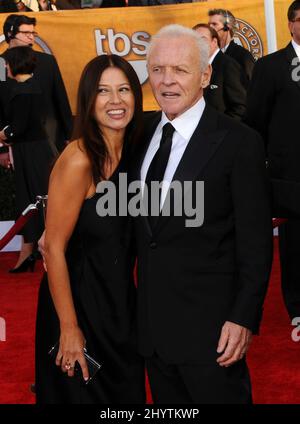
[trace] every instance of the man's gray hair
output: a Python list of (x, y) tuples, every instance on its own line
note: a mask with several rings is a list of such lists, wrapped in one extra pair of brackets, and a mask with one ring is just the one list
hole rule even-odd
[(231, 11), (224, 9), (218, 8), (220, 9), (210, 9), (208, 13), (208, 16), (220, 15), (223, 19), (222, 20), (224, 25), (227, 22), (231, 36), (233, 37), (237, 25), (235, 16), (233, 15)]
[(167, 38), (173, 38), (188, 37), (195, 41), (199, 51), (199, 56), (200, 68), (201, 72), (205, 71), (208, 65), (209, 61), (209, 46), (207, 41), (202, 38), (200, 34), (193, 30), (187, 27), (180, 25), (176, 24), (172, 24), (163, 27), (152, 37), (148, 47), (147, 56), (147, 62), (151, 54), (152, 49), (157, 40)]

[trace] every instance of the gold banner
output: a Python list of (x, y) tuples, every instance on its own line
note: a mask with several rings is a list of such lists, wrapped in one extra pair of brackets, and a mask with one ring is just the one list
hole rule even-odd
[[(76, 94), (80, 75), (83, 68), (88, 61), (97, 55), (105, 53), (116, 53), (129, 60), (136, 70), (143, 85), (144, 101), (144, 110), (153, 110), (158, 107), (151, 93), (151, 89), (147, 80), (146, 63), (146, 49), (152, 34), (156, 33), (162, 26), (173, 23), (177, 23), (190, 27), (200, 22), (207, 22), (207, 13), (209, 9), (221, 7), (231, 10), (237, 19), (238, 25), (236, 40), (251, 51), (256, 58), (260, 57), (267, 52), (264, 7), (264, 0), (235, 0), (221, 1), (217, 0), (206, 3), (179, 4), (167, 6), (135, 7), (121, 8), (46, 12), (38, 13), (29, 13), (28, 16), (35, 16), (38, 22), (37, 27), (38, 36), (35, 48), (42, 51), (50, 52), (55, 55), (63, 76), (73, 112), (75, 112)], [(275, 0), (277, 27), (278, 48), (282, 47), (289, 41), (290, 37), (287, 27), (286, 13), (291, 0)], [(0, 53), (6, 49), (6, 44), (2, 35), (0, 47)], [(1, 28), (7, 15), (1, 13), (0, 18)]]

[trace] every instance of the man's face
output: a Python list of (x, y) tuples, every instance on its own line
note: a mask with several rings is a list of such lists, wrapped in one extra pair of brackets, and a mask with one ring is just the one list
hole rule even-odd
[(200, 66), (200, 58), (199, 49), (196, 44), (195, 40), (187, 36), (182, 36), (175, 38), (162, 38), (155, 41), (152, 47), (148, 61), (148, 70), (150, 83), (155, 97), (162, 110), (166, 113), (167, 117), (171, 120), (183, 113), (195, 104), (203, 96), (203, 88), (207, 86), (209, 82), (211, 71), (209, 66), (205, 72), (201, 73)]
[(14, 39), (12, 40), (15, 47), (18, 46), (32, 46), (34, 42), (35, 36), (35, 29), (34, 25), (31, 25), (24, 24), (20, 25), (19, 30), (16, 35)]
[(210, 31), (210, 30), (204, 27), (200, 27), (195, 30), (195, 31), (199, 33), (202, 38), (209, 44), (210, 50), (210, 56), (215, 52), (218, 47), (217, 39), (216, 38), (212, 38)]
[(290, 32), (293, 34), (293, 38), (296, 43), (300, 45), (300, 10), (297, 10), (295, 16), (293, 20), (295, 22), (289, 22), (288, 24)]
[(226, 32), (223, 30), (224, 26), (224, 19), (222, 15), (220, 15), (216, 14), (216, 15), (209, 16), (208, 23), (209, 25), (217, 31), (221, 41), (222, 41), (228, 37), (229, 32), (227, 30)]

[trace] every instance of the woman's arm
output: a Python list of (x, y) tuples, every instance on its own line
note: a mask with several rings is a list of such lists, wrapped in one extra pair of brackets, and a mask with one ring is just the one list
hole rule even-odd
[[(79, 328), (73, 301), (65, 254), (68, 242), (71, 236), (78, 218), (81, 207), (89, 192), (92, 182), (90, 164), (85, 154), (79, 147), (79, 143), (76, 141), (68, 145), (56, 163), (51, 174), (49, 186), (46, 223), (45, 244), (45, 261), (47, 265), (49, 287), (60, 323), (60, 346), (55, 365), (61, 366), (63, 372), (68, 371), (68, 376), (73, 376), (75, 361), (78, 361), (81, 367), (84, 379), (88, 380), (88, 371), (83, 353), (85, 342), (84, 336)], [(68, 370), (66, 363), (70, 363), (72, 368)]]

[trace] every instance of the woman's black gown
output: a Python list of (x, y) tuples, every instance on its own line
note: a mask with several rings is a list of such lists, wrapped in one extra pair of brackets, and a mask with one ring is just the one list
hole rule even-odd
[[(73, 298), (79, 325), (85, 337), (88, 354), (103, 365), (92, 381), (86, 386), (82, 381), (82, 377), (69, 377), (56, 366), (53, 359), (48, 354), (49, 349), (59, 340), (59, 322), (50, 296), (46, 275), (41, 284), (38, 305), (36, 335), (36, 387), (37, 403), (145, 403), (144, 366), (142, 358), (138, 356), (136, 342), (136, 290), (133, 279), (134, 258), (131, 247), (129, 221), (127, 217), (109, 216), (103, 217), (97, 216), (96, 205), (102, 194), (97, 194), (84, 201), (77, 224), (69, 242), (66, 255)], [(120, 167), (111, 178), (117, 183)]]
[[(36, 203), (36, 195), (46, 195), (48, 188), (48, 181), (51, 167), (55, 158), (55, 153), (48, 142), (45, 130), (45, 122), (46, 118), (44, 113), (43, 96), (42, 92), (37, 82), (31, 78), (24, 82), (18, 82), (12, 79), (8, 78), (6, 82), (0, 84), (0, 119), (1, 129), (8, 125), (5, 133), (8, 137), (7, 142), (12, 143), (12, 148), (14, 163), (14, 168), (16, 191), (16, 212), (17, 218), (30, 203)], [(39, 214), (31, 218), (25, 226), (20, 232), (24, 237), (24, 242), (33, 242), (38, 241), (44, 229), (43, 212), (39, 209)]]

